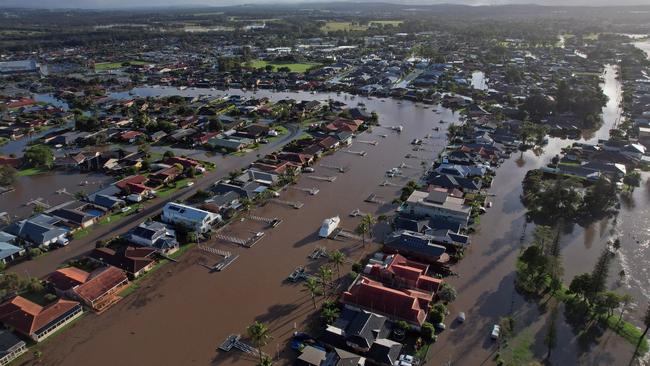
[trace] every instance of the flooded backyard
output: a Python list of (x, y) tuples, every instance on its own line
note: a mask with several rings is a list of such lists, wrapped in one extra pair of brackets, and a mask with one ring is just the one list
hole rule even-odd
[[(264, 350), (274, 356), (280, 351), (281, 364), (289, 364), (293, 352), (287, 349), (286, 342), (294, 330), (305, 330), (312, 321), (313, 306), (309, 297), (300, 284), (287, 284), (286, 278), (296, 266), (304, 265), (308, 271), (314, 271), (321, 262), (310, 262), (307, 257), (316, 247), (325, 246), (330, 250), (341, 249), (353, 261), (378, 248), (372, 244), (365, 245), (356, 239), (336, 240), (318, 239), (317, 232), (324, 218), (339, 215), (343, 229), (353, 230), (359, 219), (348, 216), (355, 209), (377, 215), (391, 213), (395, 207), (390, 202), (408, 180), (418, 178), (423, 172), (420, 161), (433, 159), (446, 144), (445, 125), (437, 122), (441, 119), (451, 122), (458, 116), (441, 107), (438, 112), (407, 102), (328, 95), (310, 97), (347, 100), (352, 106), (362, 100), (368, 109), (379, 113), (381, 126), (358, 136), (350, 147), (322, 159), (311, 176), (337, 177), (332, 183), (304, 175), (295, 188), (319, 188), (319, 193), (313, 197), (300, 189), (290, 188), (280, 196), (282, 201), (305, 203), (299, 211), (281, 203), (270, 202), (252, 212), (254, 216), (283, 219), (278, 228), (265, 231), (265, 236), (249, 250), (214, 239), (208, 245), (240, 255), (224, 272), (211, 273), (198, 263), (213, 263), (217, 258), (196, 248), (183, 257), (179, 264), (170, 264), (142, 283), (141, 288), (101, 316), (89, 315), (86, 320), (77, 323), (69, 337), (55, 337), (45, 347), (43, 361), (49, 365), (113, 365), (112, 351), (119, 348), (121, 361), (125, 364), (153, 365), (164, 364), (240, 364), (249, 357), (235, 351), (226, 354), (217, 352), (216, 347), (231, 333), (245, 333), (245, 327), (256, 320), (268, 323), (274, 340)], [(226, 232), (231, 235), (245, 236), (260, 230), (260, 223), (246, 220), (232, 224)], [(405, 176), (391, 179), (392, 184), (381, 186), (387, 170), (403, 163)], [(410, 143), (414, 138), (423, 138), (429, 134), (421, 151), (414, 152)], [(279, 93), (270, 95), (274, 98), (303, 98), (295, 93)], [(387, 204), (363, 202), (371, 194)], [(397, 124), (404, 125), (404, 132), (397, 134), (389, 128)], [(331, 166), (347, 167), (346, 173), (340, 173)], [(341, 271), (343, 277), (349, 270), (351, 261)], [(365, 150), (366, 156), (355, 154)], [(404, 158), (408, 154), (414, 154), (414, 158)], [(150, 355), (146, 360), (142, 354)]]
[[(325, 246), (328, 250), (341, 249), (353, 261), (377, 249), (376, 245), (365, 245), (353, 239), (339, 241), (319, 239), (316, 233), (324, 218), (340, 215), (343, 229), (353, 230), (359, 220), (347, 215), (355, 209), (376, 215), (392, 213), (396, 206), (389, 204), (408, 180), (417, 178), (424, 172), (420, 162), (433, 160), (446, 145), (445, 126), (438, 120), (456, 121), (458, 116), (443, 107), (436, 110), (409, 102), (334, 94), (228, 90), (230, 94), (266, 96), (274, 100), (289, 98), (298, 99), (341, 100), (353, 106), (362, 101), (369, 111), (377, 111), (381, 125), (358, 136), (351, 146), (321, 160), (312, 176), (336, 177), (333, 182), (322, 181), (305, 174), (296, 186), (282, 193), (281, 201), (305, 203), (300, 210), (272, 202), (254, 210), (251, 215), (284, 220), (278, 228), (266, 230), (264, 236), (254, 247), (247, 249), (215, 239), (208, 245), (240, 255), (238, 259), (222, 273), (210, 273), (198, 263), (209, 264), (217, 259), (195, 248), (183, 257), (180, 263), (168, 265), (143, 282), (141, 288), (101, 316), (89, 315), (86, 320), (76, 323), (69, 337), (54, 337), (44, 348), (43, 363), (50, 365), (113, 365), (112, 350), (119, 349), (123, 364), (155, 365), (160, 364), (238, 364), (256, 361), (236, 351), (224, 354), (215, 349), (231, 333), (245, 333), (245, 327), (256, 320), (269, 323), (273, 338), (264, 352), (281, 359), (278, 364), (291, 364), (292, 353), (285, 345), (294, 330), (304, 330), (315, 321), (311, 298), (300, 286), (284, 281), (295, 267), (302, 265), (314, 272), (323, 260), (310, 262), (307, 257), (316, 247)], [(536, 304), (527, 302), (514, 291), (515, 261), (520, 249), (530, 238), (535, 225), (525, 223), (525, 209), (520, 202), (521, 182), (527, 171), (544, 165), (563, 148), (574, 141), (551, 138), (543, 153), (537, 156), (531, 151), (516, 153), (500, 167), (491, 189), (493, 205), (482, 218), (471, 248), (454, 271), (461, 275), (447, 280), (458, 289), (459, 297), (450, 307), (452, 315), (464, 310), (468, 318), (466, 324), (446, 330), (431, 348), (428, 364), (435, 365), (450, 361), (455, 365), (491, 364), (496, 348), (489, 338), (489, 328), (503, 316), (513, 314), (518, 328), (531, 335), (537, 356), (546, 354), (543, 342), (545, 321)], [(634, 294), (638, 302), (645, 303), (644, 287), (650, 280), (645, 264), (650, 254), (648, 239), (650, 184), (644, 183), (624, 205), (618, 218), (596, 223), (585, 229), (575, 225), (562, 239), (565, 283), (577, 274), (591, 270), (606, 242), (621, 232), (623, 244), (617, 260), (629, 274), (622, 285), (615, 282), (618, 269), (612, 271), (612, 289)], [(586, 352), (565, 322), (558, 321), (558, 348), (550, 360), (557, 365), (623, 365), (629, 362), (633, 347), (609, 331), (602, 336), (600, 344)], [(591, 142), (607, 137), (609, 129), (618, 123), (621, 84), (616, 80), (616, 68), (607, 66), (603, 88), (610, 100), (603, 111), (604, 125), (587, 138)], [(224, 95), (219, 91), (152, 87), (133, 89), (132, 94), (143, 96), (178, 95)], [(227, 227), (227, 235), (246, 236), (265, 228), (248, 219)], [(404, 164), (405, 177), (391, 178), (391, 184), (382, 186), (386, 170)], [(424, 138), (423, 150), (414, 152), (410, 143), (415, 138)], [(387, 203), (382, 204), (363, 202), (371, 194)], [(320, 193), (312, 197), (299, 188), (318, 188)], [(395, 125), (404, 125), (404, 133), (398, 134), (389, 129)], [(129, 93), (114, 93), (114, 97), (128, 98)], [(385, 225), (378, 225), (377, 235), (386, 230)], [(344, 167), (347, 172), (341, 173), (330, 167)], [(341, 272), (347, 274), (351, 261)], [(145, 361), (141, 354), (150, 355)]]

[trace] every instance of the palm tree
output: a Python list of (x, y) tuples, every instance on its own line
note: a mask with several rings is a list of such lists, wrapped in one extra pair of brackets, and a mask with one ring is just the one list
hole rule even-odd
[(304, 284), (305, 289), (310, 293), (313, 303), (314, 309), (316, 309), (316, 296), (320, 295), (322, 293), (321, 291), (321, 287), (317, 280), (315, 278), (311, 277), (307, 279), (307, 280)]
[(264, 324), (257, 321), (247, 328), (248, 337), (249, 336), (257, 348), (259, 353), (260, 363), (261, 364), (263, 363), (264, 355), (262, 351), (262, 347), (267, 344), (268, 340), (271, 338), (269, 328)]
[(318, 276), (320, 279), (323, 289), (325, 289), (328, 284), (331, 280), (333, 275), (332, 270), (329, 266), (325, 265), (319, 267), (318, 274)]
[(365, 248), (365, 238), (367, 234), (371, 234), (369, 235), (372, 236), (372, 229), (375, 224), (376, 224), (376, 220), (372, 214), (367, 214), (362, 217), (361, 221), (357, 227), (356, 232), (362, 236), (363, 244)]
[(327, 308), (323, 308), (321, 312), (321, 316), (326, 324), (330, 324), (332, 323), (339, 317), (340, 313), (339, 309), (335, 307), (325, 307)]
[(340, 272), (340, 265), (342, 265), (346, 259), (345, 254), (343, 254), (340, 250), (336, 250), (329, 255), (329, 259), (331, 263), (333, 263), (336, 268), (338, 277), (340, 278), (341, 277)]

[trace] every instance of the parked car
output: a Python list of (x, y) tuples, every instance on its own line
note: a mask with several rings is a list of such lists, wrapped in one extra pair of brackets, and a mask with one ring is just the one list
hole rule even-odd
[(437, 330), (442, 331), (446, 329), (446, 325), (444, 323), (440, 322), (435, 325), (435, 327)]
[(466, 316), (464, 312), (460, 312), (457, 317), (458, 324), (459, 323), (463, 323), (465, 322)]
[(315, 171), (315, 169), (311, 167), (306, 167), (302, 169), (304, 171), (302, 172), (311, 173)]
[(491, 333), (491, 338), (495, 340), (499, 338), (500, 334), (500, 326), (496, 324), (494, 324)]

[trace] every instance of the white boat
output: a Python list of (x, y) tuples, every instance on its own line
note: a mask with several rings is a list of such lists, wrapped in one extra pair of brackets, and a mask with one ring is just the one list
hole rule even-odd
[(329, 237), (332, 233), (338, 226), (340, 222), (340, 220), (339, 216), (335, 216), (335, 217), (328, 218), (324, 220), (321, 227), (319, 231), (319, 237)]
[(403, 131), (403, 126), (399, 125), (397, 126), (393, 126), (392, 129), (397, 132), (400, 133)]

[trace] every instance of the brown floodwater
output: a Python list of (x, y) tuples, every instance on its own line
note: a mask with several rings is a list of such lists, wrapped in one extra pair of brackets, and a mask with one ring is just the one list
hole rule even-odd
[[(402, 124), (405, 132), (398, 134), (385, 127), (374, 127), (372, 132), (361, 134), (347, 150), (368, 152), (365, 157), (342, 151), (322, 159), (316, 166), (316, 172), (304, 175), (296, 186), (306, 188), (317, 187), (320, 191), (315, 197), (292, 187), (281, 195), (283, 200), (304, 202), (304, 207), (298, 210), (276, 203), (270, 203), (253, 211), (256, 216), (283, 218), (283, 222), (278, 228), (266, 231), (265, 237), (252, 248), (246, 249), (215, 240), (211, 245), (240, 255), (236, 262), (221, 273), (211, 273), (198, 263), (210, 264), (218, 259), (195, 248), (183, 257), (180, 263), (167, 265), (143, 282), (140, 289), (100, 316), (91, 315), (75, 324), (64, 336), (55, 337), (45, 345), (42, 363), (49, 365), (114, 365), (116, 360), (111, 357), (119, 349), (120, 364), (133, 365), (239, 364), (253, 361), (236, 350), (224, 355), (215, 348), (231, 333), (245, 333), (246, 326), (257, 320), (270, 324), (273, 338), (264, 351), (275, 356), (280, 349), (281, 364), (290, 363), (292, 352), (285, 346), (293, 330), (306, 330), (314, 315), (310, 298), (300, 285), (287, 284), (285, 279), (296, 266), (305, 265), (310, 270), (315, 270), (319, 264), (310, 262), (307, 256), (318, 246), (343, 250), (353, 261), (378, 248), (373, 244), (362, 245), (358, 240), (335, 241), (319, 239), (316, 234), (324, 218), (340, 215), (342, 228), (353, 230), (359, 219), (347, 216), (354, 209), (375, 214), (392, 213), (395, 205), (366, 203), (364, 199), (373, 193), (389, 203), (409, 179), (417, 179), (423, 172), (418, 159), (404, 157), (410, 153), (426, 159), (435, 156), (445, 145), (445, 124), (438, 124), (438, 120), (454, 121), (455, 117), (450, 110), (440, 109), (440, 114), (409, 103), (364, 99), (368, 109), (378, 111), (381, 125), (389, 126)], [(225, 233), (244, 237), (262, 229), (258, 222), (246, 220), (232, 224)], [(398, 186), (379, 186), (385, 179), (385, 171), (403, 163), (413, 167), (404, 169), (405, 177), (391, 180)], [(410, 141), (433, 134), (423, 146), (426, 151), (413, 152)], [(338, 177), (331, 183), (309, 178), (310, 175)], [(320, 164), (348, 167), (345, 174)], [(342, 276), (349, 271), (350, 261), (341, 272)], [(375, 147), (365, 142), (373, 140), (379, 142)], [(384, 232), (386, 228), (379, 225), (377, 233)], [(442, 131), (434, 132), (432, 127), (440, 127)]]
[[(274, 336), (264, 352), (280, 358), (279, 364), (290, 364), (292, 352), (285, 345), (293, 330), (308, 330), (315, 317), (309, 295), (298, 285), (288, 284), (283, 280), (298, 264), (314, 271), (320, 263), (309, 262), (307, 255), (318, 246), (341, 249), (352, 259), (360, 258), (377, 247), (350, 240), (342, 242), (318, 239), (316, 233), (323, 218), (339, 214), (344, 228), (353, 229), (358, 221), (346, 215), (354, 209), (379, 214), (392, 212), (395, 206), (364, 203), (364, 199), (372, 193), (389, 202), (398, 195), (399, 187), (422, 173), (418, 159), (404, 159), (411, 152), (410, 140), (434, 133), (434, 139), (426, 139), (425, 151), (414, 153), (421, 158), (432, 158), (444, 147), (444, 131), (434, 132), (431, 127), (444, 127), (436, 119), (455, 120), (450, 111), (440, 108), (441, 115), (412, 103), (329, 94), (273, 93), (263, 91), (255, 94), (276, 99), (339, 99), (353, 105), (360, 100), (379, 113), (382, 126), (404, 125), (405, 131), (400, 135), (380, 126), (358, 137), (350, 150), (368, 152), (366, 158), (340, 151), (318, 163), (348, 167), (343, 175), (320, 165), (312, 175), (337, 176), (336, 182), (328, 183), (303, 176), (297, 187), (321, 189), (315, 197), (294, 188), (284, 192), (282, 199), (305, 202), (299, 211), (273, 202), (256, 209), (254, 215), (281, 218), (285, 221), (277, 228), (266, 232), (265, 237), (250, 250), (215, 241), (211, 245), (241, 255), (237, 261), (221, 273), (210, 273), (197, 263), (210, 264), (217, 259), (195, 249), (182, 258), (181, 263), (167, 265), (142, 283), (142, 288), (105, 313), (79, 322), (64, 336), (56, 337), (45, 345), (43, 362), (48, 365), (115, 364), (110, 355), (118, 348), (121, 363), (127, 365), (172, 364), (251, 364), (256, 360), (235, 350), (225, 355), (215, 349), (228, 334), (245, 332), (245, 327), (256, 320), (268, 323)], [(435, 365), (450, 361), (454, 365), (492, 364), (496, 347), (489, 339), (489, 329), (500, 317), (511, 314), (515, 317), (517, 330), (532, 338), (536, 356), (541, 357), (546, 353), (543, 341), (546, 318), (535, 304), (526, 301), (514, 291), (514, 264), (520, 248), (530, 237), (535, 225), (526, 223), (520, 199), (521, 181), (528, 170), (541, 167), (572, 140), (551, 139), (540, 157), (531, 152), (516, 153), (500, 167), (491, 189), (493, 205), (482, 218), (471, 248), (455, 270), (461, 276), (448, 279), (459, 291), (458, 299), (451, 305), (452, 317), (459, 311), (466, 312), (468, 320), (462, 327), (450, 326), (431, 348), (428, 364)], [(627, 365), (632, 347), (610, 332), (601, 336), (600, 343), (586, 350), (564, 321), (558, 321), (558, 346), (550, 360), (555, 365)], [(590, 269), (610, 236), (609, 224), (605, 221), (584, 229), (577, 226), (562, 239), (565, 280)], [(380, 186), (386, 170), (404, 162), (414, 168), (404, 170), (408, 177), (393, 180), (398, 186)], [(261, 229), (260, 223), (246, 220), (231, 225), (226, 232), (244, 238)], [(140, 91), (140, 95), (207, 94), (216, 92), (204, 90), (179, 91), (166, 88), (150, 88)], [(633, 211), (648, 204), (648, 188), (635, 191)], [(590, 138), (603, 138), (615, 120), (606, 109), (604, 127)], [(609, 67), (604, 90), (619, 90), (611, 87), (613, 69)], [(378, 140), (378, 146), (364, 144), (364, 140)], [(349, 271), (349, 262), (341, 273)], [(240, 91), (228, 92), (251, 95)]]
[(113, 181), (112, 177), (100, 174), (58, 171), (53, 171), (37, 175), (17, 177), (16, 181), (13, 186), (14, 190), (6, 193), (0, 196), (0, 212), (8, 212), (13, 220), (20, 219), (30, 216), (34, 209), (35, 200), (42, 203), (47, 207), (55, 206), (74, 199), (74, 194), (78, 192), (84, 192), (89, 194), (109, 184)]

